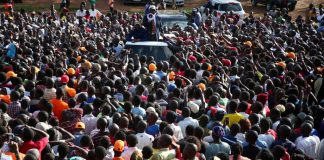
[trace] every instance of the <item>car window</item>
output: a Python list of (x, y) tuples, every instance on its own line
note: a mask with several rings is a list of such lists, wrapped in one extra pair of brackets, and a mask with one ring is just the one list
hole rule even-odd
[(214, 9), (217, 10), (219, 9), (219, 5), (221, 4), (215, 3), (214, 5)]
[(238, 4), (240, 3), (228, 3), (226, 4), (220, 4), (219, 10), (222, 11), (228, 12), (231, 11), (241, 11), (242, 9), (242, 7)]
[(176, 24), (178, 25), (183, 29), (187, 26), (188, 22), (187, 17), (183, 16), (175, 17), (177, 16), (169, 16), (171, 17), (164, 16), (166, 17), (162, 17), (161, 20), (162, 26), (168, 26), (166, 27), (171, 28)]
[(169, 58), (172, 54), (171, 50), (166, 46), (149, 46), (131, 45), (126, 45), (125, 47), (126, 49), (130, 49), (131, 48), (133, 55), (132, 53), (131, 58), (134, 54), (138, 54), (139, 56), (143, 55), (155, 57), (153, 58), (157, 61), (159, 61), (168, 60)]

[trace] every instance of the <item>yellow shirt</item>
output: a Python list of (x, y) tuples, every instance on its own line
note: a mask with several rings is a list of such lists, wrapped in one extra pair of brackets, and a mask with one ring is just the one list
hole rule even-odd
[(226, 114), (223, 118), (222, 123), (224, 123), (224, 121), (227, 117), (229, 120), (229, 125), (227, 126), (231, 127), (232, 124), (237, 123), (242, 119), (244, 119), (244, 116), (238, 113), (232, 113), (230, 114)]

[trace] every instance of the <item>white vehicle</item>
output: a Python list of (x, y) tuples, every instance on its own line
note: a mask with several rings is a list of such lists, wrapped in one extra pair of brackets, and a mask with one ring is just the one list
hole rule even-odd
[(240, 2), (236, 0), (209, 0), (205, 5), (201, 6), (200, 10), (203, 14), (204, 9), (209, 5), (209, 7), (211, 7), (218, 12), (219, 15), (221, 15), (227, 12), (228, 14), (231, 11), (233, 11), (233, 13), (240, 16), (240, 18), (244, 18), (245, 12)]

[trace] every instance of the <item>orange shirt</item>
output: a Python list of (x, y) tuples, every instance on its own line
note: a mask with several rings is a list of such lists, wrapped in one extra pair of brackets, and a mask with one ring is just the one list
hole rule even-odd
[(53, 110), (54, 116), (56, 116), (57, 117), (60, 122), (62, 118), (62, 111), (63, 111), (69, 108), (68, 104), (62, 100), (57, 99), (53, 99), (49, 102), (51, 102), (53, 106)]
[[(6, 152), (5, 155), (9, 156), (13, 159), (11, 160), (16, 160), (16, 157), (14, 153), (10, 152)], [(26, 154), (20, 153), (19, 152), (20, 159), (24, 159), (25, 155)]]
[(6, 103), (6, 104), (10, 104), (11, 103), (10, 96), (11, 95), (0, 95), (0, 100)]

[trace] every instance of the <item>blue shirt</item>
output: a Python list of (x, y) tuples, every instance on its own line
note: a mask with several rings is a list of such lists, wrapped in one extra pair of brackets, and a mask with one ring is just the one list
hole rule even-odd
[(244, 142), (239, 141), (237, 138), (230, 135), (226, 135), (228, 136), (225, 136), (221, 139), (222, 141), (227, 143), (231, 146), (237, 143), (243, 144), (242, 143)]
[(134, 114), (135, 118), (137, 116), (142, 116), (144, 118), (146, 115), (146, 113), (144, 109), (140, 107), (135, 107), (130, 111)]
[(146, 129), (146, 133), (153, 136), (153, 137), (157, 137), (159, 134), (159, 125), (155, 124), (154, 125), (148, 126)]
[(156, 74), (161, 80), (165, 75), (166, 77), (166, 73), (162, 71), (156, 71), (155, 75)]

